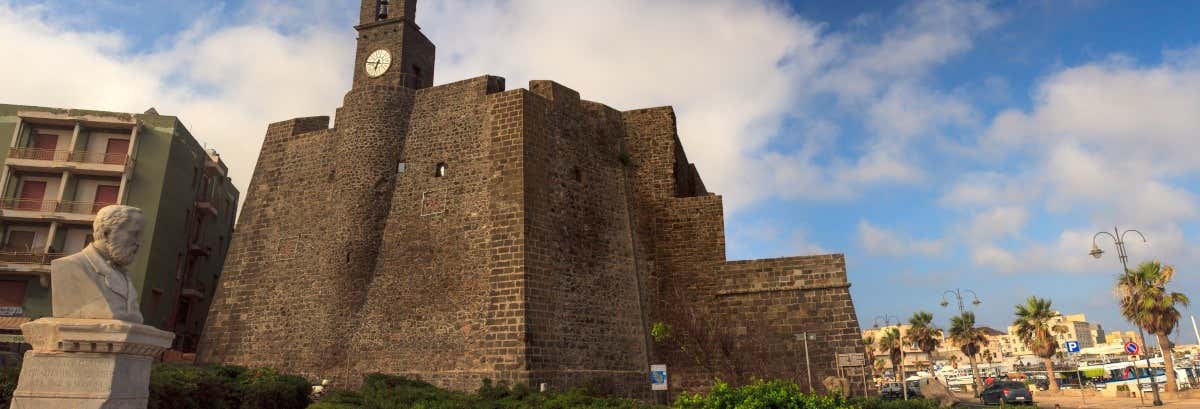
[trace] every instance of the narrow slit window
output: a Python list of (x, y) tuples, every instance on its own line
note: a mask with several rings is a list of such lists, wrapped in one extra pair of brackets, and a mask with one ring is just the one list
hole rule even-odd
[(447, 170), (447, 166), (445, 162), (441, 162), (436, 165), (434, 175), (436, 177), (442, 177), (446, 176)]

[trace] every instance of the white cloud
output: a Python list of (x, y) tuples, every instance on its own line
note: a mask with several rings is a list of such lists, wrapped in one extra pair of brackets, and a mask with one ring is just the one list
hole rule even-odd
[[(626, 0), (602, 2), (450, 0), (420, 3), (418, 22), (438, 47), (436, 80), (444, 83), (485, 74), (506, 76), (510, 88), (522, 87), (529, 79), (551, 79), (580, 91), (583, 97), (622, 109), (674, 104), (686, 150), (712, 190), (724, 194), (731, 212), (771, 197), (799, 200), (854, 198), (863, 188), (886, 183), (917, 183), (925, 179), (918, 158), (906, 141), (889, 142), (882, 136), (862, 150), (841, 145), (839, 131), (827, 121), (794, 110), (809, 98), (824, 93), (838, 94), (845, 104), (865, 107), (874, 119), (874, 130), (919, 137), (970, 117), (970, 110), (955, 98), (931, 92), (919, 81), (931, 67), (970, 47), (972, 34), (999, 21), (985, 3), (926, 0), (905, 5), (895, 17), (876, 21), (887, 29), (877, 41), (858, 41), (792, 14), (783, 4), (765, 0), (743, 1)], [(138, 112), (154, 105), (161, 112), (180, 116), (198, 138), (219, 150), (228, 161), (236, 185), (245, 190), (266, 123), (301, 116), (331, 114), (348, 87), (353, 46), (352, 7), (334, 0), (277, 1), (250, 3), (239, 11), (221, 11), (222, 4), (186, 9), (196, 17), (192, 26), (155, 41), (151, 50), (133, 50), (124, 34), (85, 32), (91, 24), (64, 24), (48, 17), (47, 8), (17, 7), (0, 2), (0, 45), (28, 64), (5, 64), (0, 74), (25, 80), (0, 84), (6, 102)], [(781, 124), (788, 118), (808, 129), (802, 135), (780, 135)], [(132, 10), (111, 1), (99, 6), (129, 17)], [(70, 55), (75, 70), (54, 64), (59, 55)], [(775, 150), (771, 141), (783, 141), (797, 150)], [(921, 98), (918, 104), (904, 104), (908, 97)], [(905, 86), (883, 86), (903, 79)], [(91, 10), (67, 5), (63, 9)]]
[(870, 255), (896, 257), (927, 256), (937, 256), (943, 254), (947, 251), (947, 243), (943, 240), (923, 240), (915, 239), (906, 235), (881, 228), (863, 220), (858, 223), (858, 234), (860, 244)]
[(1017, 206), (1001, 206), (974, 215), (970, 223), (968, 234), (972, 241), (981, 240), (988, 240), (1006, 236), (1013, 237), (1020, 233), (1028, 218), (1027, 209)]
[[(136, 112), (155, 106), (160, 113), (177, 116), (200, 141), (221, 152), (236, 186), (245, 193), (267, 123), (301, 116), (330, 115), (348, 87), (353, 38), (327, 26), (314, 25), (284, 30), (264, 24), (238, 24), (212, 29), (202, 22), (174, 38), (160, 50), (132, 51), (126, 38), (117, 33), (78, 31), (78, 25), (67, 26), (49, 17), (52, 10), (42, 7), (15, 7), (0, 3), (0, 45), (17, 63), (0, 64), (0, 75), (21, 80), (0, 82), (0, 91), (5, 103)], [(281, 6), (276, 12), (285, 12), (288, 7)]]

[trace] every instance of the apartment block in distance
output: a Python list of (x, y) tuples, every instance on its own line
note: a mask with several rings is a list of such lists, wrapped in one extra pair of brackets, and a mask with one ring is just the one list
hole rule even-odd
[(127, 269), (138, 290), (146, 324), (177, 333), (175, 350), (194, 351), (223, 263), (231, 234), (239, 193), (230, 181), (226, 167), (216, 152), (202, 148), (176, 116), (160, 115), (154, 110), (136, 114), (49, 108), (0, 104), (0, 157), (4, 160), (0, 181), (0, 330), (8, 352), (19, 353), (21, 342), (19, 324), (51, 314), (50, 260), (80, 251), (91, 242), (95, 213), (106, 205), (119, 204), (141, 207), (147, 218), (141, 253)]

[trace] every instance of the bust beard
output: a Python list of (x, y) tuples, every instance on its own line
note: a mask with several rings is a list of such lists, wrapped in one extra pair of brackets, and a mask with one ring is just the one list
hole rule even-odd
[(132, 262), (136, 254), (137, 248), (130, 246), (115, 246), (107, 240), (97, 240), (91, 244), (101, 256), (108, 260), (117, 266), (122, 267), (126, 266)]

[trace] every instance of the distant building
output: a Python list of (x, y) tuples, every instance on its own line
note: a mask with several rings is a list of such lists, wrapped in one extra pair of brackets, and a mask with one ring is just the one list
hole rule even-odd
[(152, 109), (143, 114), (135, 114), (33, 107), (0, 104), (0, 156), (3, 160), (0, 185), (0, 330), (8, 333), (3, 341), (20, 341), (18, 327), (22, 322), (51, 315), (50, 260), (81, 250), (91, 242), (94, 213), (111, 203), (140, 207), (148, 218), (141, 252), (127, 269), (139, 291), (146, 324), (176, 332), (177, 349), (193, 351), (205, 319), (230, 239), (239, 193), (229, 180), (226, 167), (216, 152), (204, 149), (175, 116), (160, 115)]

